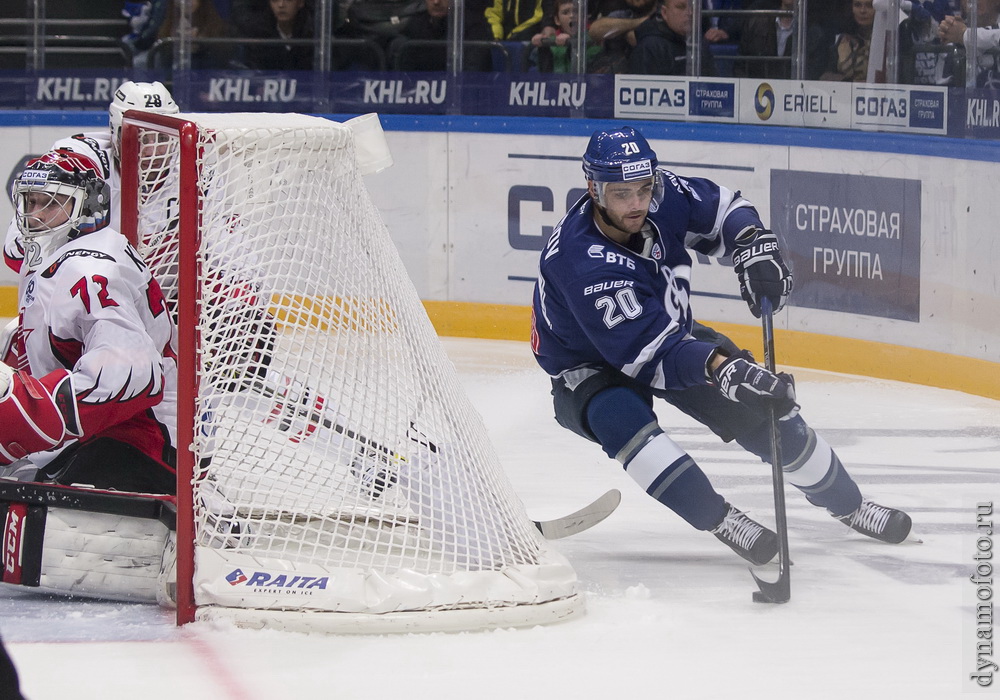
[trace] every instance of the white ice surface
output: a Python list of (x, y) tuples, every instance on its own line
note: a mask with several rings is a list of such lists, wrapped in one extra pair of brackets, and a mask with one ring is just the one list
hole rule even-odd
[[(806, 370), (795, 371), (804, 416), (835, 448), (868, 497), (909, 511), (923, 544), (883, 545), (851, 532), (788, 488), (788, 514), (792, 560), (792, 600), (783, 607), (750, 602), (755, 585), (743, 563), (710, 535), (695, 531), (639, 490), (599, 449), (558, 427), (551, 416), (548, 382), (523, 343), (449, 339), (445, 343), (477, 408), (482, 412), (513, 483), (536, 520), (567, 514), (614, 486), (623, 490), (623, 504), (605, 523), (556, 545), (574, 564), (587, 599), (587, 614), (555, 626), (478, 633), (361, 637), (332, 637), (211, 627), (203, 622), (176, 629), (171, 613), (151, 606), (58, 599), (0, 585), (0, 630), (20, 671), (24, 691), (31, 700), (105, 699), (242, 700), (301, 698), (445, 700), (712, 698), (813, 699), (949, 699), (975, 692), (975, 586), (970, 582), (976, 549), (976, 505), (1000, 496), (1000, 402), (949, 391)], [(766, 523), (774, 523), (769, 468), (666, 406), (657, 406), (662, 426), (693, 454), (725, 497)]]

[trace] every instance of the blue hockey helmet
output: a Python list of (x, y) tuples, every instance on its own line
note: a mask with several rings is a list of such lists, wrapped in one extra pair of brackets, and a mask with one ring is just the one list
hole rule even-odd
[(643, 136), (632, 127), (624, 126), (619, 129), (610, 131), (602, 130), (593, 133), (583, 158), (583, 170), (588, 180), (599, 182), (621, 182), (653, 177), (657, 164), (657, 156)]

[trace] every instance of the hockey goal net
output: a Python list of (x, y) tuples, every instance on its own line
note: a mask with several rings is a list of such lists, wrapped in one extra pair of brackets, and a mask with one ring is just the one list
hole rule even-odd
[(130, 111), (123, 128), (122, 226), (160, 282), (179, 335), (177, 620), (225, 618), (242, 625), (331, 631), (442, 630), (531, 624), (562, 619), (580, 609), (573, 568), (541, 538), (505, 476), (481, 420), (464, 393), (361, 178), (351, 126), (297, 114), (182, 114), (173, 118)]

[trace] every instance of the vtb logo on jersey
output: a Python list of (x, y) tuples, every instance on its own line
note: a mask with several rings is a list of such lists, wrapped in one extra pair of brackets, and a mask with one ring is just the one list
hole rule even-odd
[(590, 246), (588, 250), (588, 257), (596, 259), (604, 259), (604, 245), (595, 244)]

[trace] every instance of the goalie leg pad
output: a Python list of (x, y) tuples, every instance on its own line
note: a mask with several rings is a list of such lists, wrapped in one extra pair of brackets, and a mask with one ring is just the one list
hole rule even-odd
[[(54, 593), (135, 602), (166, 602), (174, 581), (166, 579), (174, 574), (171, 531), (162, 513), (163, 499), (131, 494), (113, 494), (37, 484), (9, 485), (3, 487), (8, 494), (0, 493), (0, 520), (3, 524), (2, 579), (4, 583), (34, 587)], [(54, 499), (74, 504), (67, 508), (48, 505)], [(106, 508), (109, 512), (82, 509), (86, 507)]]
[(42, 545), (46, 518), (46, 507), (24, 503), (0, 503), (0, 512), (3, 516), (2, 565), (2, 582), (28, 586), (38, 586), (40, 577)]
[(161, 563), (169, 532), (164, 524), (156, 520), (64, 509), (50, 508), (46, 523), (39, 587), (55, 592), (114, 600), (157, 603)]
[(109, 514), (22, 504), (10, 504), (5, 522), (4, 543), (4, 582), (34, 587), (61, 594), (136, 602), (158, 602), (164, 595), (159, 591), (167, 583), (160, 580), (161, 568), (170, 533), (166, 525), (156, 520)]

